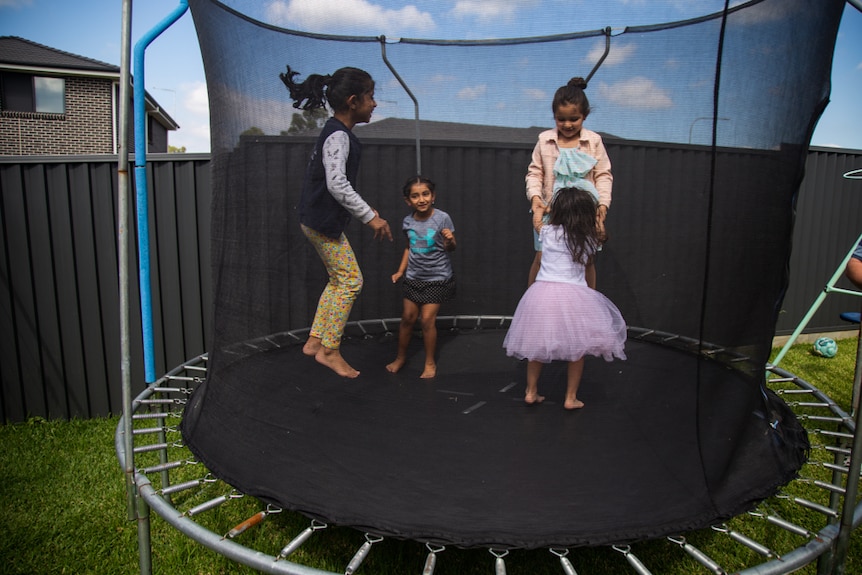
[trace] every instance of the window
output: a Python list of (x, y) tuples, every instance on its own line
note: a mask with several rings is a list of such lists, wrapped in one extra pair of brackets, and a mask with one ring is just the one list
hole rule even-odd
[(0, 76), (0, 89), (2, 89), (2, 109), (6, 111), (33, 112), (55, 114), (65, 114), (65, 80), (61, 78), (36, 76), (21, 73), (3, 72)]

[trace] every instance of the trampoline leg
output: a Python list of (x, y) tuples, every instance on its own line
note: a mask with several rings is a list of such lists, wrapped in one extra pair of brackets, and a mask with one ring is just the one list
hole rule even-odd
[(138, 547), (139, 557), (139, 569), (140, 575), (152, 575), (152, 560), (150, 530), (150, 525), (149, 508), (143, 498), (139, 494), (136, 498), (137, 522)]
[(851, 411), (852, 415), (855, 415), (859, 407), (859, 397), (862, 392), (862, 323), (860, 323), (860, 330), (857, 339), (857, 346), (856, 359), (852, 392), (852, 402)]

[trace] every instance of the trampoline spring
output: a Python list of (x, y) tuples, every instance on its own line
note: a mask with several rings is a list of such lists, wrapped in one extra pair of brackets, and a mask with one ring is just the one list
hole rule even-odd
[(827, 446), (823, 446), (823, 449), (831, 453), (849, 456), (852, 454), (852, 450), (848, 448), (844, 448), (826, 445)]
[(235, 490), (230, 493), (213, 499), (203, 503), (188, 510), (185, 514), (186, 516), (191, 517), (198, 514), (212, 509), (221, 505), (229, 500), (243, 497), (243, 495), (238, 493)]
[(138, 401), (142, 405), (157, 405), (172, 404), (177, 400), (170, 398), (163, 398), (159, 399), (142, 399)]
[(686, 541), (685, 537), (681, 536), (677, 537), (668, 537), (668, 540), (678, 545), (691, 557), (697, 562), (716, 575), (726, 575), (726, 571), (702, 551)]
[(810, 483), (816, 486), (829, 491), (842, 495), (846, 494), (846, 489), (838, 485), (829, 482), (825, 482), (820, 480), (815, 480)]
[(159, 387), (154, 390), (154, 393), (178, 393), (187, 394), (191, 393), (191, 390), (187, 388), (173, 388)]
[[(775, 383), (796, 383), (797, 379), (796, 377), (770, 377), (766, 382), (770, 384)], [(807, 393), (811, 393), (811, 390), (798, 390), (794, 389), (792, 390), (775, 390), (775, 392), (779, 394), (790, 393), (798, 393), (802, 392)]]
[(276, 561), (286, 558), (299, 548), (313, 533), (315, 531), (326, 528), (327, 525), (316, 520), (312, 520), (311, 525), (305, 529), (285, 546), (276, 557)]
[(551, 547), (550, 552), (558, 557), (560, 561), (562, 569), (566, 575), (578, 575), (576, 571), (567, 556), (569, 553), (568, 549), (557, 550)]
[(795, 407), (814, 408), (828, 408), (831, 406), (827, 403), (819, 402), (793, 402), (791, 405)]
[(241, 534), (250, 528), (257, 525), (265, 519), (268, 513), (264, 510), (259, 512), (232, 528), (223, 538), (230, 538), (232, 539)]
[(200, 486), (203, 482), (203, 479), (195, 479), (197, 480), (192, 480), (162, 488), (159, 492), (163, 495), (168, 495)]
[(795, 497), (791, 499), (799, 505), (818, 512), (829, 517), (836, 518), (840, 515), (838, 512), (828, 507), (802, 498)]
[(143, 435), (148, 434), (159, 433), (167, 431), (167, 427), (161, 426), (163, 427), (147, 428), (133, 429), (132, 432), (133, 436), (138, 435)]
[(748, 548), (768, 558), (776, 557), (772, 550), (739, 532), (729, 529), (725, 523), (720, 526), (712, 526), (712, 529), (719, 532), (727, 534), (730, 538)]
[(133, 414), (132, 417), (133, 420), (158, 419), (164, 419), (169, 417), (169, 413), (161, 412), (159, 413), (153, 413)]
[(232, 528), (222, 539), (229, 538), (234, 538), (244, 532), (248, 529), (259, 524), (264, 519), (269, 515), (282, 512), (282, 509), (269, 504), (268, 504), (263, 511), (259, 512)]
[(171, 445), (167, 443), (158, 443), (134, 448), (133, 451), (135, 454), (144, 453), (155, 451), (164, 450), (168, 448)]
[(142, 469), (141, 472), (146, 475), (147, 474), (156, 473), (173, 469), (178, 468), (186, 464), (186, 461), (173, 461)]
[(506, 575), (506, 568), (504, 558), (506, 556), (509, 554), (509, 550), (504, 550), (498, 551), (494, 549), (489, 549), (489, 551), (495, 558), (495, 575)]
[(847, 440), (852, 441), (854, 438), (853, 434), (838, 432), (827, 430), (822, 430), (815, 430), (820, 435), (838, 438)]
[(830, 470), (845, 474), (849, 473), (849, 468), (845, 466), (835, 464), (826, 462), (824, 462), (819, 465)]
[(766, 518), (767, 522), (774, 524), (792, 533), (808, 538), (812, 538), (812, 533), (804, 527), (799, 526), (779, 517), (772, 515), (767, 515)]
[[(776, 393), (780, 395), (799, 395), (806, 394), (810, 395), (813, 394), (813, 391), (809, 389), (787, 389), (783, 390), (775, 390)], [(788, 381), (790, 378), (782, 378), (780, 379), (774, 379), (770, 380), (770, 384), (777, 381)]]
[(625, 546), (619, 546), (615, 545), (611, 548), (623, 554), (630, 566), (640, 575), (653, 575), (646, 567), (631, 551), (631, 547), (627, 545)]
[(189, 381), (194, 382), (197, 376), (191, 377), (193, 376), (182, 376), (172, 375), (168, 375), (164, 378), (169, 381)]
[(372, 545), (383, 540), (383, 537), (378, 536), (374, 536), (368, 533), (365, 534), (366, 541), (355, 554), (349, 563), (345, 571), (345, 575), (352, 575), (361, 565), (364, 560), (367, 556), (370, 550)]
[(847, 418), (837, 417), (822, 416), (812, 415), (798, 415), (797, 418), (801, 420), (805, 420), (839, 424), (845, 422)]
[(427, 555), (422, 574), (425, 575), (433, 575), (436, 564), (437, 553), (442, 552), (446, 547), (439, 545), (433, 547), (430, 543), (426, 543), (426, 547), (429, 551), (428, 555)]

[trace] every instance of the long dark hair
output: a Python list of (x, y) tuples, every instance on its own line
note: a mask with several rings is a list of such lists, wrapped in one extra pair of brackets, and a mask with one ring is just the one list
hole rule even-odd
[(361, 97), (372, 92), (374, 88), (374, 82), (370, 74), (361, 69), (350, 67), (344, 67), (337, 70), (331, 75), (310, 74), (302, 83), (296, 83), (293, 77), (300, 74), (288, 65), (286, 72), (278, 75), (287, 88), (294, 102), (293, 106), (298, 109), (311, 110), (324, 107), (328, 103), (333, 112), (343, 111), (348, 108), (348, 99), (353, 96)]
[(589, 115), (591, 110), (589, 101), (584, 91), (587, 87), (586, 81), (580, 77), (575, 77), (570, 79), (566, 85), (557, 89), (552, 102), (552, 111), (555, 115), (560, 106), (567, 104), (575, 104), (585, 119)]
[(598, 228), (596, 223), (597, 201), (591, 192), (577, 188), (572, 187), (561, 189), (557, 192), (550, 209), (550, 224), (559, 226), (564, 230), (565, 242), (572, 255), (574, 261), (586, 264), (601, 242)]

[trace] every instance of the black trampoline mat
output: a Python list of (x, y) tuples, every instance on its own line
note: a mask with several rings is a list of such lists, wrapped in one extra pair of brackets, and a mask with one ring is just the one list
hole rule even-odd
[(302, 354), (300, 344), (257, 352), (218, 371), (192, 396), (182, 427), (188, 445), (213, 473), (244, 492), (336, 525), (347, 525), (384, 535), (466, 546), (526, 547), (591, 545), (624, 542), (700, 528), (749, 508), (752, 501), (770, 495), (786, 478), (777, 463), (756, 387), (725, 365), (668, 347), (629, 339), (625, 362), (587, 358), (579, 396), (586, 404), (582, 410), (564, 410), (566, 363), (546, 364), (538, 387), (547, 400), (537, 406), (523, 403), (526, 363), (507, 357), (502, 347), (505, 329), (439, 331), (437, 378), (420, 380), (424, 359), (421, 337), (413, 337), (408, 364), (397, 375), (386, 372), (385, 365), (394, 359), (397, 343), (393, 335), (344, 340), (341, 353), (362, 374), (356, 379), (344, 379)]

